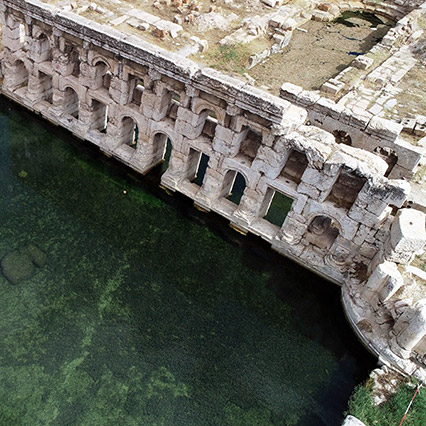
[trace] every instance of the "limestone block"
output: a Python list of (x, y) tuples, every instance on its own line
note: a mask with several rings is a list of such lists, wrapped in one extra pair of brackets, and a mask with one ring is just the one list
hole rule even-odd
[(402, 276), (399, 271), (395, 271), (394, 275), (389, 276), (383, 287), (381, 289), (378, 295), (380, 301), (385, 302), (392, 298), (396, 293), (404, 284), (404, 280)]
[(235, 133), (230, 129), (217, 124), (215, 130), (215, 137), (225, 142), (225, 143), (232, 144), (233, 142), (234, 137)]
[(416, 253), (422, 249), (426, 243), (425, 220), (426, 215), (422, 212), (412, 209), (403, 209), (398, 211), (398, 213), (392, 225), (391, 230), (390, 238), (392, 249), (398, 253)]
[(280, 174), (285, 161), (285, 155), (277, 153), (272, 149), (268, 147), (264, 146), (260, 146), (257, 153), (256, 157), (253, 162), (252, 165), (253, 170), (262, 171), (267, 178), (274, 179)]
[(330, 190), (334, 183), (335, 183), (336, 177), (331, 177), (316, 170), (310, 167), (307, 167), (301, 178), (302, 182), (306, 183), (316, 188), (320, 191)]
[(188, 122), (177, 119), (175, 123), (175, 131), (190, 139), (194, 139), (198, 137), (200, 133), (197, 128), (193, 128), (195, 127), (189, 123)]
[(364, 55), (359, 55), (359, 56), (355, 58), (351, 65), (352, 66), (359, 69), (364, 70), (368, 69), (373, 63), (375, 59), (367, 57)]
[(322, 97), (316, 102), (311, 111), (315, 111), (316, 112), (324, 115), (325, 116), (329, 116), (337, 120), (338, 120), (344, 108), (339, 104), (337, 104), (333, 101), (327, 98)]
[(410, 184), (404, 180), (398, 180), (376, 179), (373, 181), (367, 181), (367, 182), (359, 193), (358, 197), (362, 202), (369, 203), (371, 202), (371, 197), (400, 208), (407, 199), (411, 189)]
[(226, 156), (230, 156), (233, 157), (237, 155), (239, 151), (239, 147), (234, 145), (231, 145), (227, 142), (215, 137), (213, 140), (212, 148), (218, 153), (222, 154)]
[(318, 199), (320, 195), (320, 191), (316, 188), (315, 187), (304, 182), (302, 182), (298, 185), (297, 189), (299, 193), (304, 194), (315, 200), (317, 200)]
[(398, 166), (405, 168), (409, 170), (414, 170), (419, 163), (422, 157), (422, 151), (421, 147), (416, 147), (400, 138), (395, 141), (395, 145), (390, 147), (397, 152), (398, 158)]
[(3, 38), (3, 43), (4, 47), (8, 48), (10, 51), (15, 52), (21, 49), (22, 45), (21, 40), (18, 38), (14, 38), (8, 37), (4, 35)]
[(192, 126), (197, 126), (197, 125), (199, 121), (199, 115), (195, 113), (188, 109), (184, 108), (180, 106), (177, 111), (177, 119), (178, 119), (191, 125)]
[(349, 209), (348, 216), (352, 219), (365, 225), (369, 227), (373, 227), (378, 228), (388, 215), (390, 211), (389, 209), (385, 209), (385, 210), (382, 214), (378, 216), (370, 212), (365, 209), (361, 208), (355, 204)]
[(375, 242), (375, 235), (377, 231), (378, 230), (369, 227), (363, 224), (360, 224), (355, 236), (353, 240), (354, 243), (360, 246), (364, 241), (371, 243)]
[(280, 97), (291, 102), (293, 102), (297, 104), (298, 95), (303, 91), (303, 88), (294, 84), (286, 82), (281, 86), (280, 91)]
[(404, 127), (400, 124), (377, 116), (374, 116), (370, 121), (367, 127), (367, 132), (377, 136), (380, 138), (385, 139), (392, 142), (396, 140)]
[(296, 101), (297, 105), (299, 105), (305, 108), (312, 108), (313, 106), (321, 97), (318, 93), (310, 91), (304, 90), (300, 93), (299, 93)]
[(387, 203), (381, 200), (372, 197), (366, 205), (365, 207), (367, 211), (368, 211), (376, 216), (381, 216), (387, 207), (388, 205)]
[(290, 235), (294, 237), (300, 237), (306, 232), (307, 226), (306, 224), (298, 222), (298, 221), (291, 217), (287, 217), (282, 227), (282, 230), (285, 234)]

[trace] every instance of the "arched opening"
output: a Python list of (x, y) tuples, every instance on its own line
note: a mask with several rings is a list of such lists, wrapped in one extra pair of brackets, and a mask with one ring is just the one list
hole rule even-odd
[(129, 79), (129, 87), (130, 99), (130, 103), (140, 106), (142, 101), (142, 95), (145, 89), (144, 79), (135, 76), (130, 74)]
[(397, 163), (398, 159), (398, 157), (395, 151), (388, 147), (377, 147), (374, 149), (374, 153), (381, 157), (388, 165), (388, 167), (384, 175), (386, 177), (388, 177), (394, 167)]
[(38, 56), (37, 60), (40, 62), (46, 61), (50, 61), (51, 59), (51, 48), (49, 39), (46, 34), (42, 33), (37, 37), (36, 42), (36, 47), (35, 52)]
[(340, 173), (338, 178), (334, 184), (330, 193), (327, 198), (327, 201), (330, 201), (334, 203), (336, 207), (344, 208), (349, 210), (357, 198), (359, 192), (362, 188), (366, 182), (366, 178), (359, 176), (354, 172), (347, 169), (343, 167)]
[(280, 175), (291, 180), (297, 184), (299, 184), (302, 176), (308, 165), (308, 161), (305, 154), (296, 150), (292, 150), (290, 153), (285, 165)]
[(218, 123), (218, 121), (215, 112), (211, 110), (205, 109), (207, 110), (203, 110), (200, 114), (200, 123), (204, 123), (202, 129), (201, 134), (210, 138), (213, 138), (215, 134), (215, 130)]
[(210, 157), (204, 153), (203, 153), (192, 148), (190, 148), (188, 159), (188, 164), (187, 168), (188, 178), (191, 182), (199, 186), (202, 186), (205, 175), (207, 169), (208, 163)]
[(18, 89), (24, 87), (28, 85), (29, 74), (27, 69), (25, 66), (24, 62), (20, 60), (17, 60), (12, 70), (13, 74), (13, 79), (15, 83), (15, 89)]
[(339, 230), (335, 223), (334, 223), (332, 219), (326, 216), (319, 215), (314, 218), (310, 223), (307, 230), (306, 236), (306, 240), (312, 244), (324, 250), (328, 251), (331, 247), (339, 234)]
[(350, 136), (345, 131), (341, 130), (336, 130), (332, 132), (335, 138), (336, 143), (345, 145), (352, 146), (352, 140)]
[(157, 164), (161, 162), (162, 163), (161, 168), (161, 175), (167, 170), (172, 150), (172, 145), (170, 140), (166, 134), (162, 133), (156, 133), (153, 139), (153, 160), (152, 164)]
[(226, 173), (222, 189), (222, 195), (230, 201), (237, 205), (239, 205), (245, 189), (246, 187), (246, 181), (243, 175), (239, 172), (232, 170), (230, 170)]
[(111, 82), (112, 74), (109, 65), (102, 60), (98, 60), (95, 64), (95, 70), (96, 68), (95, 75), (96, 79), (99, 79), (101, 83), (100, 86), (108, 90), (110, 86)]
[(64, 96), (64, 100), (63, 105), (64, 113), (68, 114), (77, 119), (79, 118), (79, 99), (77, 94), (74, 89), (70, 88), (72, 87), (68, 87), (65, 89)]
[(122, 141), (127, 145), (135, 149), (137, 148), (137, 144), (139, 135), (139, 130), (137, 124), (132, 118), (128, 117), (124, 117), (122, 121)]
[(173, 119), (171, 120), (176, 120), (177, 116), (177, 113), (178, 109), (181, 104), (180, 100), (180, 96), (176, 93), (172, 92), (168, 92), (167, 97), (168, 95), (167, 101), (168, 99), (168, 109), (166, 115), (167, 117)]
[(108, 118), (108, 106), (99, 101), (92, 99), (92, 121), (91, 128), (99, 130), (102, 133), (106, 133)]

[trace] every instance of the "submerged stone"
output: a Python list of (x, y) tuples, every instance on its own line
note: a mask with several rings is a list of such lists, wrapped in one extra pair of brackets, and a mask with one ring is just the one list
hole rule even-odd
[(47, 256), (36, 246), (30, 243), (29, 245), (16, 249), (10, 252), (3, 257), (0, 263), (2, 273), (7, 280), (13, 284), (17, 284), (22, 281), (31, 278), (36, 271), (36, 267), (40, 267), (44, 266), (47, 260)]

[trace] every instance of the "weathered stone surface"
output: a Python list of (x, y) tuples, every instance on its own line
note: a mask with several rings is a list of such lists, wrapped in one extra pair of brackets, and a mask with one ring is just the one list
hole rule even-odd
[(36, 271), (36, 267), (43, 267), (47, 260), (46, 255), (36, 246), (32, 244), (27, 245), (27, 246), (11, 251), (3, 257), (0, 263), (2, 273), (8, 281), (13, 284), (17, 284), (22, 281), (31, 278)]

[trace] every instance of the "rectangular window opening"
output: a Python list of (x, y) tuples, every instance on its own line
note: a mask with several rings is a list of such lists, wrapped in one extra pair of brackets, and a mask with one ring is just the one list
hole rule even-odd
[(264, 219), (273, 224), (277, 226), (281, 227), (285, 219), (291, 208), (292, 204), (294, 200), (291, 198), (277, 191), (271, 189), (269, 190), (273, 192), (266, 195), (271, 197)]
[(284, 167), (281, 173), (281, 177), (282, 176), (289, 179), (299, 185), (302, 176), (308, 165), (308, 161), (306, 155), (294, 149), (290, 154)]
[(340, 173), (339, 176), (326, 200), (333, 202), (337, 207), (341, 208), (350, 209), (357, 198), (359, 192), (367, 181), (365, 177), (358, 176), (353, 172), (343, 168)]

